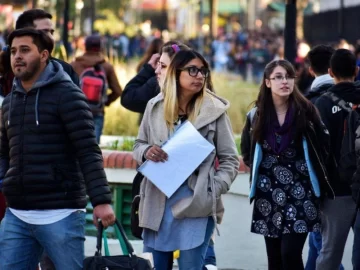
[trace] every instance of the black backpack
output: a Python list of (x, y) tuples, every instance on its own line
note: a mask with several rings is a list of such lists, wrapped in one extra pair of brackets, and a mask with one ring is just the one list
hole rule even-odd
[(343, 136), (340, 153), (340, 158), (337, 164), (337, 167), (341, 181), (351, 184), (352, 179), (357, 167), (356, 161), (356, 157), (355, 142), (356, 138), (360, 137), (360, 109), (359, 105), (350, 104), (340, 98), (335, 94), (331, 92), (327, 92), (325, 95), (331, 99), (334, 103), (347, 112), (343, 125)]
[(82, 72), (79, 78), (80, 80), (80, 87), (83, 92), (87, 98), (89, 106), (93, 110), (99, 109), (103, 107), (107, 100), (107, 82), (106, 75), (104, 70), (100, 64), (96, 64), (95, 66), (87, 68)]

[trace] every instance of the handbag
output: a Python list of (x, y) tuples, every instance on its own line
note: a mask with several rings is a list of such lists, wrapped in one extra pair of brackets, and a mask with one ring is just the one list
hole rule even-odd
[(131, 231), (133, 235), (134, 236), (139, 239), (142, 239), (142, 234), (143, 230), (144, 229), (139, 226), (139, 215), (138, 210), (139, 212), (140, 196), (140, 186), (142, 181), (144, 177), (141, 173), (138, 172), (135, 177), (133, 181), (132, 188), (132, 194), (133, 200), (131, 206), (131, 210), (130, 214), (131, 220)]
[(131, 231), (134, 237), (135, 236), (137, 238), (142, 239), (142, 236), (143, 228), (139, 226), (139, 209), (140, 199), (140, 195), (138, 195), (134, 197), (134, 198), (131, 205), (131, 211), (130, 215), (131, 219)]
[[(151, 265), (149, 260), (136, 256), (133, 248), (126, 236), (125, 232), (122, 226), (116, 218), (115, 225), (117, 226), (114, 228), (117, 236), (118, 240), (122, 239), (124, 240), (128, 255), (120, 255), (110, 256), (108, 248), (107, 240), (102, 223), (100, 221), (98, 229), (96, 251), (94, 256), (85, 258), (83, 262), (83, 269), (86, 270), (151, 270), (153, 269)], [(104, 242), (105, 256), (102, 256), (101, 252), (102, 248), (102, 238), (104, 238)]]

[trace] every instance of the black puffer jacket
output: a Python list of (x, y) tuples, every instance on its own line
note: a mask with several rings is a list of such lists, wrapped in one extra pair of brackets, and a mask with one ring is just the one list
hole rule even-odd
[(144, 113), (148, 101), (159, 94), (160, 90), (154, 69), (149, 64), (145, 64), (138, 74), (131, 80), (129, 82), (125, 87), (121, 97), (121, 102), (122, 106), (123, 106), (129, 110), (140, 113)]
[(6, 97), (3, 103), (0, 142), (0, 179), (4, 179), (3, 186), (3, 191), (9, 207), (23, 210), (77, 208), (84, 208), (86, 204), (86, 190), (93, 205), (106, 204), (111, 202), (111, 195), (103, 167), (102, 154), (96, 142), (93, 119), (85, 97), (81, 90), (73, 83), (60, 64), (51, 60), (45, 69), (29, 92), (25, 92), (19, 81), (15, 81), (12, 92)]

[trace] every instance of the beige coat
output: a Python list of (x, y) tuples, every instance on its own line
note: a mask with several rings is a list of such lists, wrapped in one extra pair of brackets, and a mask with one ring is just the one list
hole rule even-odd
[[(175, 218), (191, 218), (212, 216), (217, 223), (221, 222), (224, 211), (224, 209), (221, 199), (221, 195), (226, 193), (237, 175), (239, 166), (239, 160), (231, 125), (228, 117), (225, 111), (230, 107), (229, 102), (208, 91), (204, 99), (199, 115), (196, 119), (194, 126), (215, 148), (188, 179), (188, 185), (194, 192), (193, 196), (181, 200), (173, 206), (172, 211)], [(153, 144), (162, 145), (168, 138), (168, 130), (163, 115), (163, 97), (161, 93), (158, 96), (150, 100), (147, 106), (139, 131), (138, 137), (135, 143), (133, 155), (140, 165), (143, 161), (144, 151)], [(161, 191), (146, 178), (141, 184), (140, 193), (141, 198), (139, 212), (139, 225), (158, 232), (164, 212), (166, 197)], [(216, 156), (220, 162), (216, 171), (214, 168)]]

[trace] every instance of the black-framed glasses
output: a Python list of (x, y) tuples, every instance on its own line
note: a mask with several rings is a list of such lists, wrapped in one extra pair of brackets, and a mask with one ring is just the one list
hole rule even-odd
[(277, 82), (282, 82), (285, 78), (286, 80), (287, 81), (293, 81), (295, 78), (295, 76), (291, 76), (285, 75), (286, 76), (281, 75), (277, 75), (272, 78), (269, 78), (269, 80), (273, 80)]
[(200, 68), (200, 69), (195, 66), (189, 66), (178, 70), (183, 71), (188, 71), (188, 74), (193, 77), (197, 77), (198, 73), (200, 72), (204, 78), (207, 78), (209, 74), (209, 69), (204, 67)]

